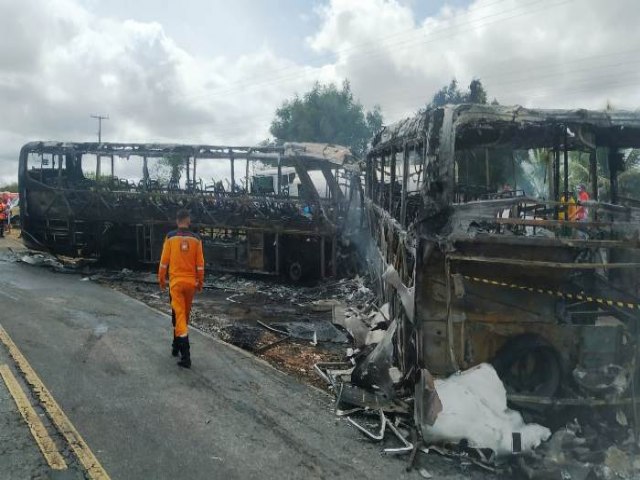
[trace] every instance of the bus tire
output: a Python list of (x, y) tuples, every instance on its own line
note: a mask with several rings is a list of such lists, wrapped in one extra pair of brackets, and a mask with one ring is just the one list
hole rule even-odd
[(554, 347), (540, 336), (532, 334), (524, 334), (509, 339), (496, 355), (492, 363), (497, 373), (503, 382), (508, 393), (550, 398), (555, 396), (561, 384), (563, 373), (563, 364), (561, 356)]
[(299, 282), (302, 277), (302, 273), (303, 273), (301, 264), (299, 262), (295, 261), (291, 263), (290, 264), (287, 271), (289, 279), (294, 282)]

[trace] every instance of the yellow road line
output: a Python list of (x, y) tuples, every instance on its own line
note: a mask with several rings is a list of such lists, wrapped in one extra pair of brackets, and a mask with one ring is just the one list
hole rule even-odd
[(91, 479), (98, 480), (109, 480), (110, 478), (89, 447), (70, 421), (28, 362), (4, 329), (0, 324), (0, 341), (5, 344), (11, 356), (24, 376), (27, 382), (33, 389), (34, 393), (58, 430), (63, 435)]
[(63, 470), (67, 469), (67, 465), (64, 459), (59, 452), (55, 444), (49, 435), (40, 418), (35, 411), (26, 396), (15, 377), (7, 365), (0, 365), (0, 375), (3, 379), (17, 406), (25, 421), (29, 427), (34, 438), (43, 455), (51, 468), (57, 470)]

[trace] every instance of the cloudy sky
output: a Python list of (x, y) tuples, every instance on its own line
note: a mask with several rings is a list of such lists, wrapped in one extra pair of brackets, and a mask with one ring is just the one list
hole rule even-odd
[(435, 91), (454, 77), (466, 86), (473, 77), (480, 77), (491, 95), (502, 103), (531, 106), (604, 108), (608, 101), (618, 108), (640, 108), (640, 4), (634, 0), (144, 0), (0, 0), (0, 182), (15, 179), (19, 147), (29, 140), (94, 140), (97, 126), (90, 113), (110, 114), (103, 131), (104, 141), (166, 141), (238, 144), (252, 144), (269, 137), (268, 128), (275, 109), (283, 100), (308, 89), (315, 82), (351, 80), (353, 90), (367, 108), (380, 103), (387, 123), (409, 115), (429, 100)]

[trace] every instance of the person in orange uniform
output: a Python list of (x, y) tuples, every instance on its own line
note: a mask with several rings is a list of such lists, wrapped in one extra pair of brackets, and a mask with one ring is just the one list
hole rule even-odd
[(189, 230), (190, 224), (190, 213), (184, 209), (177, 212), (176, 220), (178, 228), (168, 233), (164, 242), (158, 273), (158, 279), (161, 290), (165, 290), (167, 271), (169, 275), (169, 289), (174, 329), (174, 337), (172, 345), (172, 355), (181, 357), (178, 365), (185, 368), (191, 368), (190, 344), (188, 334), (188, 328), (189, 318), (192, 302), (196, 291), (201, 292), (204, 284), (204, 260), (202, 242), (197, 234)]

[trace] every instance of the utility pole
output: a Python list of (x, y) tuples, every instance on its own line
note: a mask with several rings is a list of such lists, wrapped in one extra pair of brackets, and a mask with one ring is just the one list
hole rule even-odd
[(98, 114), (94, 115), (90, 115), (91, 118), (94, 118), (98, 120), (98, 124), (99, 128), (98, 129), (98, 143), (101, 143), (101, 130), (102, 120), (108, 120), (110, 116), (106, 115), (101, 115)]

